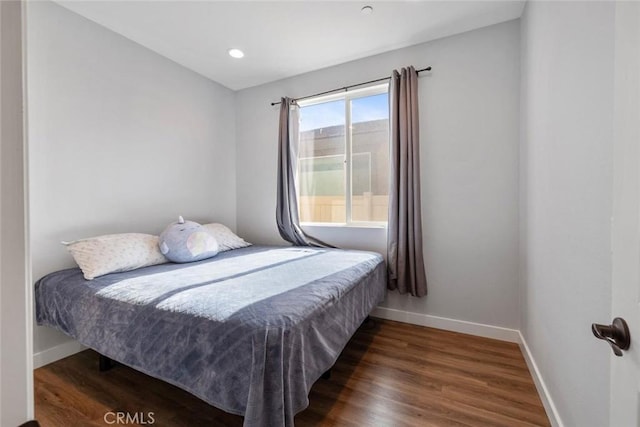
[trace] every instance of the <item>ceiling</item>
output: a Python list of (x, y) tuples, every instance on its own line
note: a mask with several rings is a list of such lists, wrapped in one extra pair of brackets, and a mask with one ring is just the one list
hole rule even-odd
[[(517, 18), (521, 15), (525, 0), (487, 1), (221, 1), (100, 1), (96, 0), (74, 1), (58, 0), (59, 4), (233, 90), (238, 90), (454, 34)], [(235, 60), (226, 53), (232, 47), (240, 48), (246, 53), (244, 58)], [(374, 8), (373, 14), (365, 15), (359, 10), (367, 4)]]

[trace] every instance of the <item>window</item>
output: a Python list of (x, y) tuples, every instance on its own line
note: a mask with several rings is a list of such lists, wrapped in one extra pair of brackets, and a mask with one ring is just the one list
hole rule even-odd
[(389, 134), (388, 84), (298, 102), (300, 106), (298, 169), (298, 193), (300, 221), (304, 223), (327, 223), (353, 225), (372, 223), (386, 223), (388, 214)]

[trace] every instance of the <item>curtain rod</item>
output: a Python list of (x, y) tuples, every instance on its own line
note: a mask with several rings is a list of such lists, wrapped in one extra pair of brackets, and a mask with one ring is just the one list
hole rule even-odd
[[(391, 79), (389, 77), (382, 78), (376, 79), (361, 83), (346, 86), (318, 93), (311, 95), (305, 96), (298, 98), (294, 98), (293, 101), (297, 101), (310, 98), (327, 94), (334, 92), (341, 91), (347, 91), (348, 89), (369, 84), (383, 81)], [(428, 67), (415, 71), (418, 73), (426, 71), (431, 71), (432, 67), (428, 65)], [(282, 102), (280, 101), (276, 102), (272, 102), (271, 106), (279, 105)]]

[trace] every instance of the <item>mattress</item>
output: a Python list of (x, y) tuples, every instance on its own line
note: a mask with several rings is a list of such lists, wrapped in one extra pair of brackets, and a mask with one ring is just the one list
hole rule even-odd
[(370, 252), (293, 247), (269, 247), (253, 246), (222, 253), (211, 259), (189, 264), (163, 264), (127, 272), (110, 274), (87, 282), (78, 268), (59, 271), (43, 277), (35, 285), (37, 324), (53, 327), (106, 356), (140, 371), (173, 384), (221, 409), (244, 417), (244, 426), (293, 426), (294, 415), (308, 406), (308, 394), (314, 382), (331, 367), (350, 338), (372, 309), (385, 298), (386, 286), (386, 270), (381, 255)]

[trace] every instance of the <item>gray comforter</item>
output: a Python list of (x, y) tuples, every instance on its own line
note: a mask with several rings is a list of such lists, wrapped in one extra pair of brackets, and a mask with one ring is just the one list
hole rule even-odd
[(226, 411), (244, 416), (244, 426), (292, 426), (295, 414), (308, 406), (308, 394), (313, 383), (332, 366), (349, 339), (371, 310), (385, 297), (386, 274), (382, 257), (375, 253), (326, 249), (258, 247), (250, 247), (222, 253), (211, 259), (191, 264), (167, 264), (104, 276), (87, 282), (79, 269), (64, 270), (45, 276), (35, 284), (37, 324), (52, 326), (112, 359), (173, 384)]

